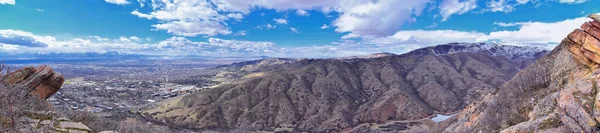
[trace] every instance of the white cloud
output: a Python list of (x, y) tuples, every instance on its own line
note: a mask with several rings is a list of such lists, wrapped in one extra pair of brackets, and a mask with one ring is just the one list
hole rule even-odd
[(437, 23), (433, 23), (433, 24), (426, 26), (426, 28), (433, 28), (437, 27), (438, 24)]
[(326, 24), (322, 24), (324, 25), (319, 28), (322, 29), (326, 29), (330, 27)]
[[(419, 48), (421, 47), (407, 47), (407, 45), (375, 45), (367, 43), (348, 40), (343, 40), (338, 42), (334, 42), (330, 44), (310, 46), (299, 47), (291, 48), (283, 48), (278, 50), (280, 51), (271, 54), (270, 56), (281, 57), (292, 57), (315, 58), (338, 57), (344, 57), (362, 55), (368, 55), (377, 52), (403, 53), (413, 49)], [(416, 46), (415, 44), (411, 46)]]
[(362, 37), (361, 36), (357, 34), (351, 33), (346, 35), (345, 35), (340, 38), (344, 39), (357, 38), (358, 38)]
[(269, 24), (264, 24), (266, 25), (260, 26), (260, 25), (255, 28), (262, 29), (272, 29), (277, 27), (277, 26)]
[(504, 0), (492, 0), (487, 3), (488, 9), (489, 11), (496, 12), (510, 12), (514, 10), (514, 9), (513, 5), (508, 4), (508, 1)]
[(467, 0), (463, 1), (459, 0), (444, 0), (440, 6), (439, 5), (440, 10), (440, 14), (442, 17), (442, 21), (446, 21), (451, 15), (456, 14), (462, 14), (467, 13), (467, 12), (476, 8), (477, 8), (477, 1), (475, 0)]
[[(221, 26), (213, 27), (206, 27), (206, 29), (213, 28), (217, 31), (230, 30), (226, 24), (228, 20), (227, 14), (235, 13), (248, 14), (256, 7), (266, 9), (273, 9), (278, 11), (293, 10), (302, 15), (309, 12), (306, 10), (320, 10), (324, 12), (338, 12), (341, 16), (331, 25), (337, 27), (335, 31), (342, 32), (348, 32), (361, 35), (374, 36), (384, 36), (392, 34), (399, 29), (405, 22), (412, 22), (416, 19), (412, 16), (420, 16), (422, 11), (430, 0), (399, 1), (395, 0), (329, 0), (325, 1), (321, 0), (291, 0), (287, 1), (271, 0), (252, 1), (240, 0), (218, 0), (198, 1), (192, 0), (164, 1), (153, 0), (152, 3), (154, 11), (147, 13), (142, 13), (138, 11), (133, 11), (132, 14), (144, 18), (159, 20), (157, 25), (171, 23), (174, 21), (179, 21), (179, 23), (196, 24), (205, 24), (200, 26), (206, 26), (207, 21), (221, 24)], [(204, 32), (181, 30), (185, 28), (173, 26), (169, 26), (168, 29), (158, 28), (156, 29), (169, 31), (176, 35), (189, 35), (194, 36), (200, 34), (208, 35)], [(284, 19), (276, 19), (277, 24), (285, 24), (290, 22)], [(217, 34), (226, 32), (207, 32)], [(171, 28), (177, 28), (180, 30), (175, 30)], [(208, 34), (209, 37), (215, 34)]]
[(13, 5), (16, 4), (15, 0), (0, 0), (0, 4), (4, 5), (5, 4)]
[[(583, 23), (591, 20), (585, 17), (553, 22), (496, 22), (495, 25), (518, 26), (518, 30), (508, 30), (485, 33), (473, 31), (438, 30), (400, 30), (389, 36), (377, 37), (371, 37), (350, 33), (344, 36), (342, 40), (328, 44), (315, 44), (315, 46), (309, 46), (289, 48), (277, 48), (275, 42), (234, 40), (215, 38), (210, 38), (205, 42), (198, 42), (189, 40), (183, 37), (174, 37), (152, 44), (148, 40), (133, 36), (125, 36), (115, 39), (111, 39), (94, 36), (86, 38), (77, 38), (66, 40), (59, 40), (50, 36), (40, 36), (27, 32), (16, 30), (0, 30), (0, 43), (0, 51), (67, 52), (86, 52), (115, 51), (133, 53), (168, 55), (184, 55), (188, 54), (201, 55), (222, 55), (235, 56), (264, 55), (280, 57), (335, 57), (359, 55), (364, 55), (379, 52), (403, 53), (419, 48), (453, 42), (474, 42), (497, 41), (511, 44), (540, 46), (548, 48), (554, 47), (558, 43), (565, 38), (568, 33), (577, 28)], [(289, 29), (293, 31), (294, 27)], [(235, 34), (244, 32), (240, 31)]]
[[(423, 10), (429, 6), (437, 6), (429, 9), (437, 8), (440, 10), (430, 10), (442, 17), (442, 21), (446, 21), (453, 15), (458, 15), (473, 12), (510, 12), (515, 10), (515, 6), (531, 3), (539, 3), (539, 0), (498, 0), (484, 1), (470, 0), (443, 0), (438, 3), (431, 0), (284, 0), (261, 0), (255, 1), (238, 0), (151, 0), (152, 12), (141, 12), (137, 10), (132, 11), (131, 14), (144, 18), (157, 20), (157, 24), (152, 26), (157, 30), (163, 30), (175, 35), (194, 36), (202, 35), (204, 36), (227, 35), (231, 33), (228, 23), (232, 20), (239, 20), (250, 13), (258, 9), (272, 9), (280, 12), (295, 11), (296, 14), (302, 16), (308, 16), (310, 11), (320, 11), (324, 13), (328, 16), (337, 17), (328, 27), (334, 27), (336, 32), (351, 34), (367, 37), (383, 37), (392, 35), (401, 30), (405, 24), (417, 22), (417, 17), (421, 16)], [(553, 0), (563, 3), (578, 3), (583, 2), (586, 0)], [(273, 20), (278, 24), (286, 24), (290, 22), (283, 18), (277, 18)], [(331, 12), (336, 12), (336, 16), (328, 15)], [(138, 0), (141, 5), (146, 0)], [(262, 17), (265, 13), (260, 13)]]
[(476, 42), (485, 41), (486, 34), (481, 33), (477, 32), (468, 32), (449, 30), (406, 30), (397, 32), (393, 35), (385, 37), (371, 38), (363, 38), (363, 41), (368, 43), (380, 45), (417, 45), (411, 47), (421, 47), (430, 46), (447, 43), (454, 42)]
[(125, 5), (131, 3), (129, 1), (125, 0), (104, 0), (108, 3), (110, 3), (118, 5)]
[(516, 0), (517, 4), (527, 4), (528, 3), (533, 1), (531, 0)]
[(156, 45), (158, 49), (165, 51), (172, 51), (170, 52), (179, 51), (190, 51), (202, 50), (202, 46), (205, 45), (207, 45), (207, 43), (203, 42), (194, 42), (187, 39), (183, 37), (172, 37), (170, 38), (169, 38), (160, 42)]
[(267, 24), (266, 27), (268, 29), (276, 28), (277, 27), (270, 24)]
[(387, 0), (381, 0), (373, 2), (368, 2), (364, 3), (359, 1), (347, 2), (334, 9), (342, 14), (333, 22), (333, 26), (337, 27), (334, 31), (341, 32), (347, 32), (363, 36), (372, 36), (377, 37), (390, 35), (399, 30), (403, 24), (414, 20), (413, 16), (420, 16), (422, 11), (430, 1), (428, 0), (413, 0), (409, 1)]
[(167, 30), (167, 32), (175, 35), (186, 36), (193, 36), (202, 35), (213, 36), (221, 34), (225, 35), (230, 34), (231, 34), (231, 32), (228, 27), (225, 26), (220, 23), (212, 21), (188, 21), (182, 20), (184, 21), (173, 21), (161, 24), (157, 24), (152, 26), (156, 28), (155, 30)]
[(240, 13), (229, 13), (231, 14), (227, 14), (227, 16), (234, 19), (239, 20), (243, 18), (243, 15)]
[(135, 10), (130, 13), (139, 17), (148, 19), (152, 19), (154, 17), (151, 15), (145, 14), (140, 12), (136, 10)]
[(192, 55), (215, 56), (223, 55), (224, 56), (232, 56), (263, 55), (270, 52), (277, 51), (274, 47), (276, 44), (274, 42), (229, 40), (216, 38), (210, 38), (205, 42), (198, 42), (189, 40), (184, 37), (172, 37), (155, 43), (151, 43), (149, 38), (144, 39), (136, 36), (124, 36), (114, 39), (105, 38), (97, 36), (92, 36), (81, 38), (75, 38), (63, 40), (59, 40), (51, 36), (41, 36), (19, 30), (12, 30), (0, 30), (0, 52), (18, 53), (29, 52), (98, 52), (115, 51), (136, 54), (165, 55)]
[(208, 1), (185, 0), (169, 1), (162, 1), (160, 2), (153, 0), (152, 5), (155, 11), (148, 13), (142, 13), (136, 10), (130, 13), (142, 18), (153, 19), (157, 19), (159, 23), (152, 26), (157, 30), (165, 30), (169, 33), (176, 35), (189, 36), (199, 36), (197, 35), (213, 36), (221, 34), (226, 35), (231, 33), (230, 29), (225, 25), (225, 21), (231, 18), (238, 19), (242, 18), (241, 14), (234, 13), (230, 14), (220, 14), (218, 10), (213, 8), (213, 5)]
[(396, 32), (394, 35), (383, 37), (364, 37), (352, 34), (347, 35), (342, 37), (342, 39), (356, 38), (361, 38), (361, 43), (379, 45), (402, 45), (411, 48), (416, 48), (454, 42), (474, 42), (497, 41), (505, 43), (524, 45), (537, 46), (552, 48), (562, 41), (567, 35), (582, 24), (592, 19), (585, 17), (578, 18), (554, 22), (514, 22), (508, 23), (496, 22), (495, 25), (504, 26), (518, 26), (518, 30), (507, 30), (490, 32), (489, 34), (478, 32), (469, 32), (450, 30), (405, 30)]
[(48, 46), (47, 42), (51, 42), (51, 41), (55, 40), (55, 38), (47, 36), (47, 37), (40, 36), (36, 36), (31, 33), (22, 31), (14, 30), (9, 30), (11, 29), (7, 30), (0, 30), (0, 44), (6, 44), (19, 46), (28, 47), (48, 47)]
[(272, 42), (262, 42), (246, 41), (232, 40), (228, 40), (216, 38), (208, 38), (208, 43), (213, 46), (216, 46), (224, 48), (228, 48), (227, 50), (235, 51), (248, 52), (261, 52), (270, 51), (269, 49), (273, 47), (276, 44)]
[[(128, 37), (121, 37), (117, 39), (109, 39), (96, 36), (91, 36), (84, 38), (76, 38), (64, 40), (59, 40), (54, 37), (50, 36), (41, 36), (32, 34), (32, 33), (19, 30), (12, 30), (0, 30), (0, 35), (3, 41), (1, 43), (4, 45), (2, 49), (6, 51), (3, 52), (87, 52), (116, 51), (130, 51), (147, 47), (147, 45), (141, 44), (142, 39), (139, 39), (139, 37), (132, 36)], [(6, 48), (8, 44), (9, 48), (17, 48), (12, 50)]]
[(253, 7), (260, 7), (268, 9), (274, 9), (280, 11), (288, 10), (293, 9), (305, 9), (307, 10), (321, 8), (329, 8), (337, 5), (343, 1), (353, 1), (351, 0), (285, 0), (287, 1), (279, 0), (262, 0), (258, 1), (240, 0), (212, 0), (220, 11), (233, 11), (245, 13), (249, 13)]
[(45, 10), (41, 9), (35, 9), (36, 11), (43, 12)]
[(155, 5), (158, 9), (154, 11), (147, 14), (142, 13), (137, 11), (132, 12), (132, 14), (142, 17), (147, 18), (154, 18), (160, 20), (169, 21), (180, 20), (184, 20), (188, 19), (192, 21), (197, 20), (221, 20), (226, 19), (226, 16), (218, 13), (218, 11), (212, 8), (210, 3), (206, 1), (181, 0), (180, 0), (178, 1), (172, 1), (174, 2), (166, 1), (162, 1), (165, 3), (160, 3), (157, 5)]
[[(331, 25), (324, 24), (320, 29), (334, 28), (338, 32), (346, 33), (340, 42), (325, 45), (296, 48), (276, 48), (274, 42), (261, 42), (210, 38), (205, 42), (198, 42), (189, 40), (184, 37), (174, 37), (154, 43), (150, 43), (150, 39), (144, 39), (137, 37), (125, 36), (113, 39), (99, 37), (77, 38), (65, 40), (58, 40), (50, 36), (39, 36), (26, 32), (13, 30), (0, 32), (0, 40), (4, 41), (0, 46), (1, 50), (48, 51), (97, 51), (116, 50), (136, 53), (169, 54), (207, 54), (222, 53), (243, 55), (245, 52), (259, 54), (269, 53), (275, 55), (303, 57), (307, 54), (293, 54), (301, 52), (313, 52), (317, 56), (328, 56), (347, 55), (380, 52), (405, 52), (412, 49), (451, 42), (476, 42), (492, 40), (498, 40), (509, 43), (528, 44), (536, 45), (541, 44), (558, 43), (571, 31), (587, 20), (587, 18), (580, 18), (550, 23), (536, 22), (496, 22), (495, 25), (506, 27), (513, 26), (519, 30), (507, 30), (488, 33), (448, 30), (402, 30), (402, 25), (415, 21), (427, 5), (437, 6), (440, 10), (439, 14), (445, 21), (452, 16), (471, 12), (480, 8), (484, 11), (499, 12), (508, 12), (514, 10), (514, 6), (534, 2), (529, 0), (518, 0), (514, 1), (496, 0), (485, 3), (478, 3), (483, 7), (477, 7), (474, 0), (446, 0), (438, 5), (426, 0), (403, 1), (397, 0), (298, 0), (284, 1), (266, 0), (256, 1), (234, 0), (178, 0), (174, 1), (164, 0), (151, 0), (148, 4), (153, 10), (149, 12), (135, 10), (130, 13), (144, 19), (156, 20), (156, 24), (152, 25), (153, 30), (160, 30), (179, 36), (205, 36), (228, 35), (242, 36), (247, 34), (245, 30), (238, 31), (233, 33), (228, 26), (228, 22), (241, 19), (256, 8), (273, 9), (277, 11), (294, 11), (298, 12), (319, 10), (323, 12), (337, 12), (335, 20)], [(273, 29), (276, 25), (268, 24), (256, 26), (261, 29)], [(272, 20), (279, 24), (287, 24), (288, 20), (281, 18)], [(299, 32), (295, 27), (282, 26), (288, 28), (293, 32)], [(145, 0), (137, 0), (142, 5)]]
[(120, 37), (119, 37), (118, 41), (123, 42), (128, 42), (126, 43), (133, 42), (140, 42), (143, 40), (140, 38), (135, 36), (125, 37), (127, 36), (122, 36)]
[(486, 3), (487, 7), (486, 11), (497, 12), (510, 12), (515, 10), (515, 6), (523, 5), (529, 3), (535, 3), (538, 1), (536, 0), (517, 0), (513, 1), (509, 0), (491, 0), (493, 1), (489, 1)]
[(282, 18), (277, 18), (279, 19), (272, 19), (278, 24), (288, 24), (288, 21), (286, 19)]
[(292, 27), (291, 26), (290, 30), (295, 33), (300, 33), (296, 28)]
[(241, 31), (239, 31), (234, 34), (234, 36), (246, 36), (247, 35), (247, 31), (243, 30)]
[[(497, 25), (503, 27), (508, 27), (519, 26), (524, 24), (528, 22), (512, 22), (508, 23), (502, 22), (494, 22), (493, 25)], [(530, 21), (529, 23), (531, 23)]]
[(586, 2), (588, 0), (559, 0), (560, 3), (577, 4), (578, 4)]
[(140, 5), (140, 7), (145, 7), (145, 1), (147, 0), (137, 0), (137, 1)]
[(506, 31), (508, 30), (491, 32), (488, 36), (488, 39), (495, 39), (500, 40), (504, 42), (526, 44), (539, 44), (558, 43), (571, 32), (575, 29), (579, 28), (582, 23), (592, 20), (586, 17), (579, 17), (581, 18), (569, 19), (565, 20), (556, 22), (544, 23), (546, 22), (525, 22), (507, 23), (503, 23), (512, 26), (519, 26), (519, 30), (513, 31)]
[(151, 0), (151, 6), (153, 10), (159, 9), (160, 7), (164, 5), (160, 0)]
[(309, 16), (310, 15), (306, 10), (298, 9), (297, 11), (296, 9), (296, 14), (300, 16)]
[(17, 34), (23, 36), (28, 36), (39, 42), (47, 43), (47, 47), (31, 47), (20, 44), (16, 45), (10, 44), (0, 44), (0, 51), (5, 52), (99, 52), (114, 51), (135, 54), (168, 55), (191, 55), (214, 56), (260, 56), (264, 55), (280, 57), (317, 57), (315, 58), (348, 56), (360, 54), (368, 54), (374, 51), (383, 51), (392, 49), (402, 51), (403, 47), (392, 45), (384, 47), (356, 42), (337, 42), (330, 45), (301, 47), (297, 48), (277, 48), (275, 43), (271, 42), (261, 41), (230, 40), (217, 38), (208, 38), (207, 42), (201, 41), (192, 41), (184, 37), (173, 37), (154, 43), (150, 43), (148, 39), (144, 39), (134, 36), (124, 36), (114, 39), (105, 38), (97, 36), (91, 36), (83, 38), (76, 38), (64, 40), (58, 40), (50, 36), (39, 36), (27, 32), (16, 30), (1, 30), (0, 35), (11, 34)]
[(280, 56), (291, 57), (342, 57), (360, 55), (366, 55), (378, 52), (405, 53), (419, 48), (454, 42), (481, 42), (497, 40), (503, 43), (536, 46), (551, 48), (555, 46), (559, 42), (566, 37), (567, 34), (584, 22), (590, 20), (585, 18), (578, 18), (576, 19), (568, 20), (550, 23), (524, 22), (519, 30), (511, 31), (505, 31), (493, 32), (489, 34), (478, 32), (470, 32), (450, 30), (409, 30), (399, 31), (390, 36), (382, 37), (373, 37), (361, 38), (358, 35), (350, 34), (342, 38), (360, 38), (360, 41), (344, 40), (327, 45), (312, 46), (287, 49), (283, 49)]
[(508, 23), (502, 22), (494, 22), (494, 25), (497, 25), (503, 27), (507, 27), (520, 26), (524, 24), (531, 23), (532, 23), (531, 21), (529, 22), (512, 22)]
[(19, 49), (17, 45), (5, 44), (0, 43), (0, 51), (4, 50), (7, 51), (14, 51)]

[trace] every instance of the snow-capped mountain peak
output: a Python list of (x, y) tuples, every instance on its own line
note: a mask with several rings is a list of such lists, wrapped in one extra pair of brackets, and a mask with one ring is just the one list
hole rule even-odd
[(531, 58), (535, 56), (539, 56), (545, 54), (550, 50), (544, 48), (538, 47), (522, 46), (512, 45), (508, 45), (497, 43), (489, 42), (487, 43), (452, 43), (423, 48), (419, 49), (409, 52), (409, 54), (422, 55), (442, 55), (458, 53), (465, 52), (486, 52), (494, 56), (504, 56), (510, 59), (515, 60), (522, 60)]

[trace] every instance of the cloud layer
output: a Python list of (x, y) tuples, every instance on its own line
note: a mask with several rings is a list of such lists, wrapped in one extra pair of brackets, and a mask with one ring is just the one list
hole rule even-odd
[(491, 41), (519, 45), (526, 45), (553, 48), (569, 33), (583, 23), (592, 20), (585, 17), (547, 23), (539, 22), (500, 22), (494, 23), (501, 26), (517, 26), (517, 30), (506, 30), (487, 33), (450, 30), (402, 30), (388, 36), (375, 37), (369, 36), (361, 36), (350, 34), (345, 39), (327, 44), (316, 44), (312, 46), (296, 47), (292, 48), (278, 47), (275, 42), (261, 41), (232, 40), (217, 38), (209, 38), (205, 41), (192, 41), (184, 37), (173, 37), (153, 43), (148, 39), (132, 36), (124, 36), (113, 39), (104, 38), (96, 36), (66, 40), (58, 40), (51, 36), (41, 36), (18, 30), (0, 30), (0, 52), (96, 52), (115, 51), (140, 54), (169, 55), (235, 56), (260, 56), (264, 55), (278, 57), (306, 57), (313, 58), (349, 56), (370, 54), (376, 52), (404, 53), (418, 48), (453, 42), (482, 42)]
[[(348, 56), (378, 52), (389, 52), (400, 53), (422, 47), (452, 42), (474, 42), (497, 41), (514, 44), (542, 46), (550, 48), (561, 41), (567, 34), (589, 19), (583, 17), (554, 22), (497, 22), (493, 24), (502, 27), (513, 27), (517, 30), (503, 30), (486, 33), (475, 31), (439, 30), (406, 30), (402, 27), (410, 23), (418, 22), (417, 18), (422, 16), (424, 12), (432, 12), (432, 16), (439, 21), (450, 20), (452, 16), (470, 13), (493, 12), (510, 12), (516, 10), (516, 6), (540, 2), (536, 0), (496, 0), (488, 1), (466, 0), (443, 0), (439, 1), (425, 0), (262, 0), (249, 1), (244, 0), (104, 0), (109, 3), (118, 5), (137, 6), (136, 2), (145, 9), (133, 10), (129, 13), (142, 19), (152, 20), (156, 23), (149, 26), (152, 30), (170, 33), (173, 37), (164, 40), (154, 41), (142, 37), (130, 36), (125, 36), (117, 38), (106, 38), (95, 36), (59, 40), (51, 36), (43, 36), (20, 30), (0, 30), (0, 52), (91, 52), (114, 51), (143, 54), (176, 55), (188, 54), (201, 55), (264, 55), (284, 57), (331, 57)], [(279, 47), (276, 43), (268, 41), (251, 41), (231, 39), (221, 39), (222, 35), (237, 36), (247, 36), (250, 29), (231, 30), (231, 23), (242, 21), (245, 17), (258, 9), (272, 9), (278, 12), (284, 12), (291, 11), (292, 15), (305, 16), (317, 16), (316, 13), (331, 15), (330, 22), (314, 28), (327, 29), (322, 31), (334, 31), (344, 35), (337, 41), (326, 44), (307, 44), (312, 46), (297, 47), (291, 48)], [(306, 29), (299, 29), (292, 17), (286, 15), (267, 19), (262, 24), (251, 28), (267, 30), (279, 27), (294, 33), (308, 33)], [(586, 0), (553, 0), (553, 2), (572, 4), (578, 4)], [(0, 0), (0, 4), (15, 5), (15, 0)], [(207, 41), (192, 41), (187, 38), (202, 37)]]
[[(430, 11), (437, 11), (441, 21), (447, 21), (451, 16), (474, 12), (511, 12), (518, 6), (530, 3), (538, 3), (541, 1), (535, 0), (496, 0), (488, 1), (466, 0), (443, 0), (439, 1), (431, 0), (315, 0), (258, 0), (254, 1), (240, 0), (154, 0), (150, 1), (142, 0), (137, 0), (141, 6), (146, 5), (151, 5), (153, 10), (149, 12), (141, 12), (137, 10), (132, 11), (131, 14), (143, 18), (157, 20), (157, 24), (152, 25), (153, 30), (162, 30), (177, 36), (186, 36), (191, 37), (202, 36), (230, 35), (234, 32), (229, 28), (228, 24), (242, 19), (247, 15), (257, 9), (273, 9), (277, 11), (291, 11), (300, 16), (306, 16), (310, 15), (307, 11), (319, 11), (325, 14), (335, 12), (339, 14), (329, 26), (335, 29), (335, 31), (353, 36), (370, 37), (383, 37), (392, 35), (401, 30), (404, 25), (408, 23), (417, 22), (416, 17), (421, 16), (423, 11), (427, 8), (431, 8)], [(585, 2), (585, 0), (554, 0), (560, 3), (577, 4)], [(108, 2), (116, 4), (127, 4), (131, 2), (124, 0), (105, 0)], [(287, 24), (290, 22), (283, 18), (274, 18), (276, 24)]]
[(26, 32), (10, 30), (0, 30), (0, 44), (3, 44), (8, 45), (8, 44), (21, 46), (26, 47), (48, 47), (48, 44), (40, 41), (47, 40), (54, 40), (54, 38), (52, 37), (46, 37), (36, 36), (30, 33)]
[(160, 41), (154, 43), (150, 41), (152, 39), (143, 39), (139, 37), (133, 36), (126, 37), (124, 36), (114, 39), (105, 38), (96, 36), (90, 36), (83, 38), (77, 38), (65, 40), (59, 40), (50, 36), (42, 36), (31, 34), (33, 33), (17, 30), (0, 30), (0, 52), (18, 53), (37, 52), (99, 52), (114, 51), (139, 54), (166, 55), (198, 55), (215, 56), (236, 55), (243, 56), (244, 54), (263, 55), (271, 51), (275, 44), (271, 42), (259, 42), (219, 39), (220, 38), (209, 38), (207, 42), (198, 42), (192, 41), (184, 37), (173, 37)]

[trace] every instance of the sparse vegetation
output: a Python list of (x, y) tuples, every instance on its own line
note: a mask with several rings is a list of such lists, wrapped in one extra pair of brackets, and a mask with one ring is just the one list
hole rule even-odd
[(533, 110), (533, 105), (529, 103), (531, 99), (538, 99), (548, 94), (543, 90), (548, 88), (550, 81), (550, 74), (549, 67), (543, 59), (530, 67), (525, 69), (518, 74), (506, 84), (498, 90), (499, 91), (493, 100), (485, 103), (486, 105), (481, 107), (486, 107), (480, 123), (486, 131), (498, 131), (499, 129), (506, 128), (509, 126), (514, 125), (527, 120), (528, 119), (527, 114)]
[(542, 121), (539, 125), (538, 129), (545, 129), (550, 128), (557, 127), (562, 124), (561, 123), (560, 119), (556, 118), (552, 117), (554, 118), (549, 118)]
[[(0, 93), (0, 111), (0, 132), (14, 132), (18, 127), (27, 126), (29, 125), (22, 125), (17, 121), (21, 118), (28, 115), (28, 112), (32, 111), (46, 111), (50, 110), (50, 106), (43, 101), (36, 98), (28, 98), (26, 90), (28, 89), (21, 88), (17, 86), (6, 84), (4, 81), (7, 77), (10, 72), (10, 68), (4, 65), (5, 64), (0, 64)], [(30, 117), (36, 117), (35, 115)]]

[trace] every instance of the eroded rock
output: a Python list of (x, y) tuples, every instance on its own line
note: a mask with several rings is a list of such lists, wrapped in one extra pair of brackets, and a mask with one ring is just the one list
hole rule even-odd
[(59, 72), (54, 72), (52, 68), (48, 66), (40, 66), (36, 68), (29, 66), (30, 67), (25, 67), (11, 73), (8, 76), (4, 81), (10, 85), (14, 86), (18, 88), (25, 89), (31, 95), (45, 100), (51, 96), (59, 90), (64, 82), (64, 78)]

